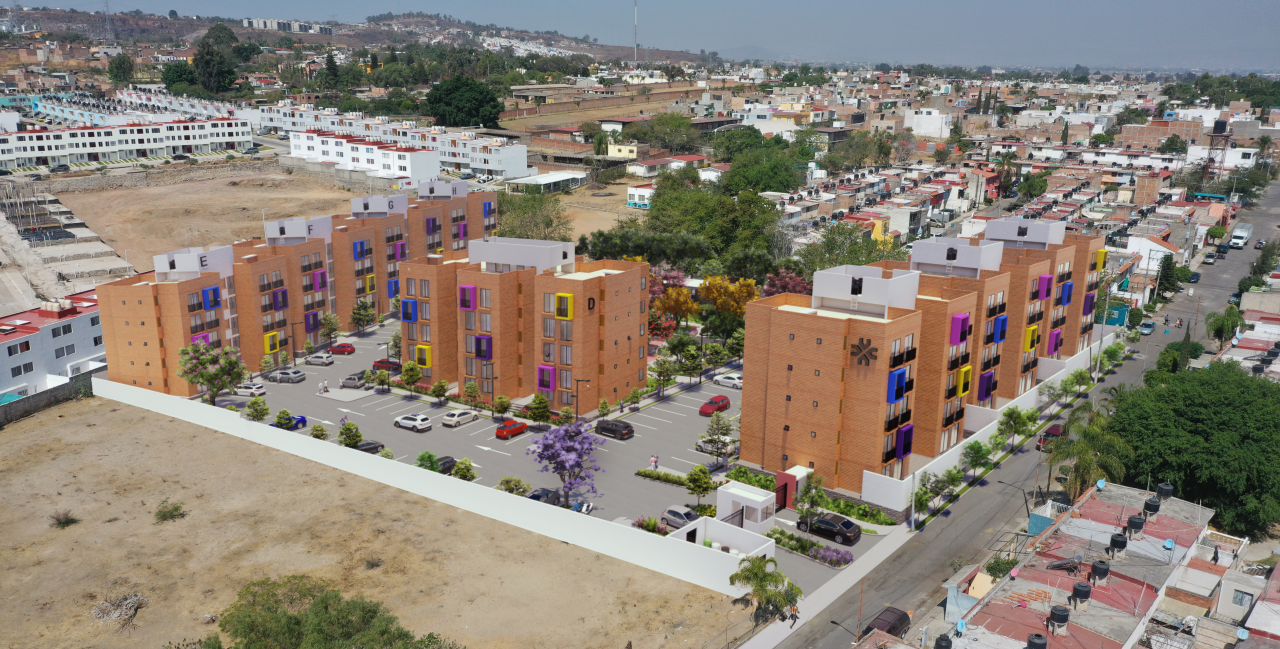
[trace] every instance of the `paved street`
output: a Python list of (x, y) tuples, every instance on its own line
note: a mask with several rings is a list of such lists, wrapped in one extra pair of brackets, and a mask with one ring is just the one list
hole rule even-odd
[[(965, 495), (950, 508), (949, 515), (936, 519), (888, 560), (868, 574), (859, 618), (860, 591), (856, 586), (824, 611), (805, 611), (814, 617), (779, 647), (786, 649), (810, 648), (833, 649), (848, 647), (853, 639), (849, 632), (830, 623), (834, 620), (847, 629), (861, 630), (887, 604), (915, 612), (914, 619), (923, 619), (927, 607), (937, 606), (943, 598), (942, 583), (954, 574), (947, 561), (958, 557), (986, 559), (990, 546), (1003, 532), (1021, 529), (1027, 517), (1023, 494), (1034, 494), (1035, 485), (1045, 486), (1047, 477), (1041, 454), (1030, 444), (989, 475), (986, 484)], [(1216, 344), (1204, 338), (1203, 316), (1206, 312), (1223, 310), (1235, 286), (1257, 254), (1251, 246), (1245, 250), (1233, 250), (1215, 265), (1198, 267), (1203, 279), (1188, 293), (1179, 294), (1159, 315), (1161, 323), (1164, 311), (1191, 322), (1199, 303), (1199, 324), (1193, 331), (1193, 338), (1205, 343), (1207, 351), (1216, 349)], [(1142, 352), (1122, 365), (1116, 373), (1105, 378), (1090, 394), (1095, 400), (1103, 388), (1118, 383), (1140, 384), (1145, 360), (1152, 364), (1162, 346), (1182, 338), (1183, 331), (1172, 327), (1166, 336), (1162, 327), (1135, 346)], [(1280, 238), (1280, 183), (1273, 183), (1269, 192), (1254, 209), (1242, 211), (1235, 222), (1254, 223), (1255, 237)], [(931, 638), (941, 630), (930, 629)], [(911, 631), (918, 638), (919, 628)]]

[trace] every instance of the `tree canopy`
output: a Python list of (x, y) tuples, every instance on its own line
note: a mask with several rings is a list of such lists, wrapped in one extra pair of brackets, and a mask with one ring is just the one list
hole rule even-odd
[(496, 128), (499, 114), (504, 108), (503, 104), (489, 87), (474, 79), (460, 76), (456, 76), (439, 84), (427, 94), (423, 109), (426, 114), (434, 117), (437, 124), (443, 126), (472, 126), (481, 125), (488, 128)]
[(1220, 362), (1194, 372), (1163, 373), (1155, 385), (1126, 391), (1114, 402), (1110, 428), (1134, 449), (1134, 455), (1126, 461), (1126, 482), (1135, 486), (1168, 482), (1173, 485), (1177, 497), (1216, 509), (1214, 524), (1234, 535), (1258, 535), (1280, 520), (1280, 475), (1273, 469), (1280, 461), (1280, 385), (1261, 377), (1255, 377), (1234, 363)]

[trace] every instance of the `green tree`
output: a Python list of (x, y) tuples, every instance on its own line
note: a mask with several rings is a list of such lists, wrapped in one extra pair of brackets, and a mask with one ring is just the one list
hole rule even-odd
[(730, 358), (724, 347), (718, 343), (711, 343), (706, 345), (704, 352), (704, 356), (708, 364), (713, 367), (722, 367)]
[(602, 397), (599, 403), (598, 408), (598, 414), (603, 417), (608, 415), (610, 410), (610, 406), (607, 400)]
[(418, 455), (415, 462), (415, 466), (435, 472), (440, 472), (441, 468), (438, 458), (435, 454), (428, 450), (425, 450)]
[(404, 364), (400, 377), (402, 384), (407, 388), (415, 387), (422, 378), (422, 372), (420, 366), (414, 361), (410, 361)]
[(202, 387), (205, 392), (203, 399), (210, 405), (216, 405), (217, 395), (225, 390), (230, 390), (246, 379), (247, 371), (237, 349), (229, 347), (214, 348), (199, 342), (180, 349), (178, 376), (188, 383)]
[(482, 400), (482, 394), (477, 383), (473, 381), (470, 381), (465, 383), (463, 390), (463, 395), (465, 402), (469, 405), (478, 405)]
[(810, 533), (814, 519), (821, 515), (820, 508), (826, 504), (827, 497), (823, 485), (824, 480), (822, 476), (811, 470), (804, 484), (795, 498), (795, 507), (799, 522), (798, 529), (803, 532)]
[(356, 448), (363, 440), (362, 434), (357, 424), (353, 422), (349, 421), (341, 425), (338, 438), (341, 445), (348, 448)]
[(1002, 412), (997, 431), (1002, 433), (1007, 440), (1016, 440), (1021, 437), (1026, 437), (1032, 434), (1039, 419), (1039, 411), (1034, 408), (1021, 408), (1011, 405)]
[(336, 339), (340, 328), (340, 321), (336, 313), (329, 312), (324, 314), (320, 320), (320, 333), (322, 337), (331, 342)]
[(979, 470), (985, 468), (988, 464), (990, 453), (986, 444), (979, 440), (974, 440), (963, 447), (961, 458), (961, 463), (966, 467), (974, 471), (974, 477), (976, 478)]
[(385, 391), (389, 389), (390, 381), (390, 374), (385, 370), (380, 370), (374, 375), (373, 380), (374, 384), (380, 389)]
[[(388, 358), (397, 360), (401, 358), (402, 354), (402, 342), (401, 333), (398, 329), (393, 334), (387, 346)], [(398, 304), (392, 304), (392, 312), (399, 313)], [(398, 298), (394, 301), (398, 302)]]
[(642, 143), (652, 144), (675, 153), (684, 153), (690, 150), (701, 141), (701, 133), (693, 127), (689, 118), (674, 112), (658, 114), (647, 120), (628, 124), (623, 130), (623, 136)]
[(729, 577), (730, 585), (745, 588), (747, 592), (742, 596), (734, 599), (732, 603), (748, 608), (753, 608), (752, 617), (755, 625), (763, 625), (775, 621), (785, 621), (798, 604), (803, 593), (800, 587), (790, 581), (778, 567), (776, 559), (762, 556), (753, 556), (741, 558), (738, 570)]
[(1210, 239), (1218, 240), (1224, 237), (1226, 233), (1225, 227), (1220, 225), (1216, 225), (1209, 228), (1206, 233)]
[(1211, 338), (1218, 341), (1220, 351), (1234, 337), (1238, 329), (1245, 325), (1243, 316), (1235, 305), (1229, 305), (1221, 312), (1211, 312), (1205, 316), (1206, 331)]
[(733, 427), (729, 420), (720, 412), (714, 412), (711, 417), (706, 431), (701, 437), (704, 447), (709, 448), (712, 455), (719, 459), (721, 465), (725, 465), (733, 449)]
[(444, 405), (448, 392), (448, 383), (442, 379), (434, 383), (429, 393), (432, 397), (436, 399), (440, 405)]
[(575, 226), (558, 197), (544, 194), (511, 194), (504, 192), (498, 192), (497, 210), (500, 227), (498, 234), (504, 237), (556, 241), (571, 241)]
[(1105, 479), (1112, 482), (1120, 482), (1125, 476), (1125, 460), (1133, 455), (1133, 449), (1122, 438), (1110, 430), (1110, 417), (1106, 409), (1094, 401), (1083, 400), (1071, 410), (1064, 426), (1064, 437), (1054, 442), (1048, 460), (1050, 464), (1072, 464), (1067, 484), (1068, 497), (1074, 501), (1099, 479)]
[(736, 330), (726, 343), (725, 348), (726, 352), (735, 358), (740, 358), (743, 356), (745, 344), (745, 328)]
[(664, 394), (666, 383), (674, 377), (677, 367), (673, 362), (669, 353), (660, 352), (657, 359), (650, 367), (650, 373), (658, 382), (660, 398)]
[(1188, 147), (1188, 143), (1176, 134), (1172, 134), (1162, 142), (1158, 149), (1159, 153), (1174, 154), (1186, 154)]
[(490, 408), (496, 418), (504, 415), (511, 410), (511, 399), (504, 395), (497, 395), (492, 400)]
[(535, 422), (544, 423), (549, 422), (551, 417), (549, 400), (541, 394), (536, 394), (528, 406), (528, 417)]
[(184, 60), (166, 63), (162, 70), (161, 79), (166, 88), (172, 92), (177, 84), (191, 85), (199, 83), (195, 70), (190, 64)]
[(715, 490), (715, 486), (712, 480), (710, 473), (706, 467), (702, 465), (697, 465), (686, 475), (686, 486), (689, 494), (697, 498), (697, 504), (700, 508), (701, 502), (701, 498)]
[(900, 261), (906, 260), (909, 254), (907, 250), (895, 242), (873, 240), (870, 235), (870, 230), (854, 224), (842, 221), (827, 228), (818, 242), (805, 246), (796, 255), (802, 263), (806, 278), (811, 280), (816, 271), (843, 265), (867, 265), (877, 261), (891, 260)]
[(1005, 447), (1010, 441), (1010, 437), (998, 427), (996, 431), (992, 433), (988, 440), (987, 446), (988, 456), (987, 465), (993, 467), (997, 466), (999, 460), (1004, 453)]
[(350, 318), (351, 325), (358, 330), (362, 330), (378, 321), (378, 315), (376, 314), (371, 300), (357, 300), (353, 308)]
[(322, 425), (317, 423), (310, 427), (310, 437), (322, 440), (327, 440), (330, 438), (326, 428)]
[(1089, 370), (1085, 368), (1077, 368), (1068, 374), (1064, 382), (1070, 385), (1070, 389), (1083, 392), (1088, 387), (1092, 380)]
[(498, 128), (498, 116), (504, 109), (503, 103), (486, 85), (477, 80), (459, 75), (438, 84), (429, 92), (422, 106), (425, 114), (434, 117), (437, 125), (444, 126), (482, 126), (488, 128)]
[(499, 490), (522, 497), (527, 496), (532, 486), (517, 476), (509, 476), (501, 479), (496, 487)]
[(228, 54), (221, 49), (207, 45), (202, 41), (192, 61), (193, 67), (199, 84), (207, 91), (213, 93), (225, 92), (235, 84), (236, 74), (234, 64)]
[(1144, 310), (1137, 308), (1131, 308), (1127, 311), (1126, 322), (1128, 326), (1135, 328), (1140, 326), (1145, 317)]
[(933, 153), (934, 160), (940, 165), (946, 165), (951, 156), (951, 149), (948, 145), (937, 149)]
[(244, 412), (247, 419), (256, 422), (261, 422), (269, 416), (270, 412), (268, 405), (262, 397), (254, 397), (248, 403)]
[(231, 47), (230, 52), (234, 56), (235, 60), (241, 63), (247, 63), (263, 52), (260, 46), (251, 42), (242, 42)]
[(1161, 259), (1158, 272), (1157, 292), (1162, 295), (1176, 292), (1179, 286), (1172, 253), (1167, 253)]
[(275, 426), (278, 428), (287, 430), (293, 427), (293, 418), (290, 411), (287, 409), (282, 409), (277, 412), (274, 421)]
[(111, 58), (108, 65), (108, 76), (112, 83), (113, 87), (120, 88), (127, 85), (132, 82), (134, 74), (134, 64), (132, 59), (127, 53), (121, 53)]
[(475, 481), (477, 477), (472, 461), (467, 458), (463, 458), (457, 461), (451, 474), (454, 477), (469, 482)]

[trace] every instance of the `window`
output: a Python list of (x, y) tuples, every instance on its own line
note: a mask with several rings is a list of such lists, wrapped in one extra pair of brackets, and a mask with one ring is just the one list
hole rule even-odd
[(491, 313), (479, 313), (479, 330), (485, 332), (491, 332)]
[(560, 339), (566, 341), (573, 341), (573, 321), (563, 320), (560, 323)]
[(103, 346), (103, 336), (94, 336), (93, 339), (93, 346)]
[(490, 308), (490, 296), (491, 292), (490, 289), (485, 289), (481, 288), (483, 289), (479, 289), (479, 306), (482, 308)]
[(569, 387), (574, 385), (571, 370), (561, 369), (563, 370), (559, 370), (559, 386), (564, 387)]
[(465, 360), (465, 371), (466, 375), (470, 376), (474, 376), (476, 372), (476, 359), (473, 357), (467, 357)]
[(548, 338), (555, 338), (555, 320), (552, 318), (543, 318), (543, 337)]
[(473, 311), (464, 311), (464, 328), (470, 331), (476, 329), (476, 313)]
[(24, 341), (22, 342), (8, 346), (8, 355), (13, 356), (30, 351), (30, 341)]
[(554, 356), (556, 347), (555, 343), (545, 342), (542, 345), (542, 355), (543, 357), (542, 362), (546, 363), (550, 363), (554, 362)]
[(565, 365), (573, 365), (573, 347), (566, 345), (560, 345), (560, 364)]
[(411, 297), (416, 296), (416, 280), (412, 279), (406, 279), (406, 296)]
[(431, 326), (427, 324), (421, 324), (420, 327), (420, 338), (422, 342), (431, 342)]
[(63, 335), (69, 335), (72, 330), (71, 324), (67, 324), (60, 327), (52, 327), (52, 337), (55, 338), (59, 337)]
[(74, 344), (55, 349), (55, 358), (61, 358), (69, 355), (74, 354), (75, 350)]
[(429, 280), (424, 279), (419, 281), (419, 291), (420, 297), (425, 298), (430, 298), (430, 284)]
[(1242, 607), (1247, 609), (1251, 607), (1253, 602), (1253, 595), (1247, 592), (1238, 590), (1234, 590), (1232, 600), (1233, 605)]
[(544, 313), (553, 313), (555, 305), (555, 293), (544, 293)]

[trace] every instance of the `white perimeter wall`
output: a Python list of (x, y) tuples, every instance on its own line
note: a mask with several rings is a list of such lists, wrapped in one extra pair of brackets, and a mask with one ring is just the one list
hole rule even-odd
[[(1037, 408), (1040, 403), (1038, 389), (1033, 388), (1013, 400), (1006, 401), (997, 409), (990, 409), (972, 405), (966, 406), (966, 423), (971, 424), (976, 433), (918, 469), (938, 475), (954, 466), (961, 466), (961, 456), (964, 446), (973, 441), (988, 442), (992, 434), (996, 432), (1002, 411), (1011, 405), (1021, 408)], [(910, 494), (914, 490), (911, 476), (900, 480), (864, 470), (862, 497), (868, 503), (904, 512), (910, 509)], [(1037, 367), (1037, 378), (1043, 381), (1060, 381), (1075, 369), (1088, 366), (1092, 357), (1095, 363), (1098, 350), (1114, 342), (1115, 334), (1110, 332), (1102, 340), (1069, 359), (1059, 360), (1040, 358)]]
[[(737, 570), (738, 558), (693, 543), (681, 542), (594, 517), (573, 512), (380, 457), (242, 419), (238, 413), (173, 396), (166, 395), (94, 377), (93, 384), (94, 395), (114, 400), (251, 441), (515, 526), (631, 563), (711, 590), (736, 597), (746, 591), (729, 585), (728, 576)], [(758, 552), (771, 550), (771, 540)]]

